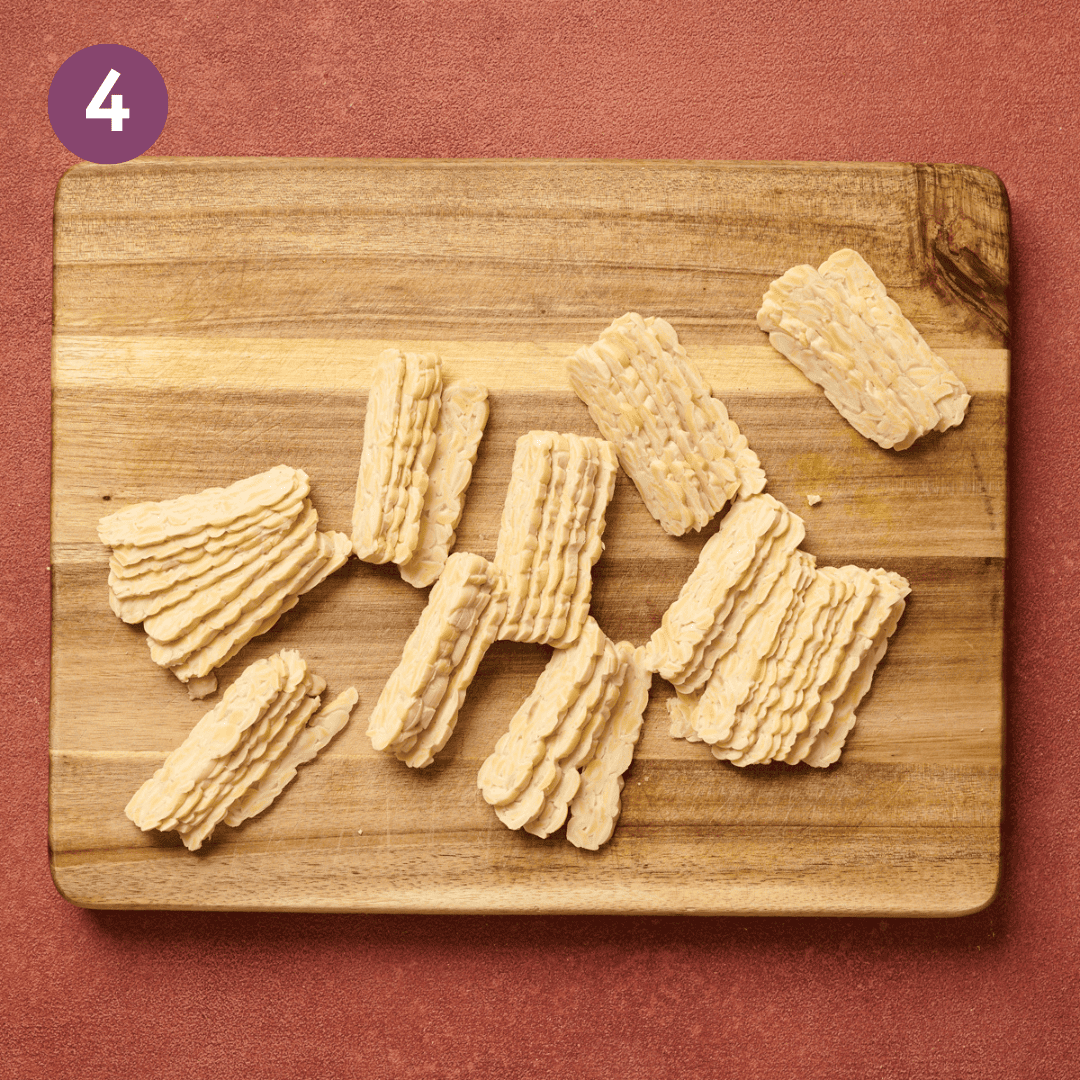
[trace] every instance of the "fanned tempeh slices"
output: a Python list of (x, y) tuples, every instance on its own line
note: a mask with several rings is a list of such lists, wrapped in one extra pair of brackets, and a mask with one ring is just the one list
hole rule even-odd
[(594, 851), (610, 839), (620, 812), (623, 775), (630, 764), (640, 734), (652, 676), (645, 668), (642, 651), (628, 642), (612, 643), (590, 616), (574, 645), (555, 652), (534, 688), (479, 771), (477, 785), (504, 825), (545, 838), (567, 822), (566, 837), (576, 846)]
[(187, 683), (192, 697), (203, 697), (217, 687), (213, 670), (228, 661), (252, 638), (265, 632), (306, 593), (345, 563), (352, 548), (348, 537), (341, 533), (317, 531), (317, 515), (308, 498), (310, 480), (304, 471), (281, 465), (223, 488), (214, 488), (168, 501), (136, 504), (100, 520), (98, 530), (101, 541), (110, 548), (109, 606), (125, 623), (143, 623), (153, 660)]
[(808, 265), (795, 266), (770, 285), (757, 316), (758, 326), (769, 334), (772, 345), (824, 391), (827, 398), (859, 433), (884, 448), (903, 450), (931, 430), (943, 431), (962, 423), (970, 398), (963, 383), (926, 342), (886, 292), (885, 287), (862, 257), (852, 249), (843, 249), (830, 256), (817, 270)]
[(615, 445), (621, 463), (652, 514), (667, 533), (678, 536), (703, 527), (733, 498), (762, 491), (766, 480), (757, 457), (720, 400), (712, 396), (710, 390), (680, 344), (673, 328), (665, 320), (629, 313), (614, 321), (594, 344), (581, 348), (568, 362), (569, 377), (576, 395), (586, 404), (602, 435)]
[(142, 830), (177, 831), (188, 850), (197, 851), (219, 822), (234, 826), (263, 811), (295, 776), (299, 766), (311, 760), (344, 727), (358, 698), (355, 688), (349, 688), (320, 710), (325, 681), (310, 671), (296, 650), (285, 650), (250, 665), (224, 693), (219, 705), (203, 716), (181, 746), (168, 755), (162, 767), (140, 787), (125, 809), (126, 816)]
[(575, 642), (585, 623), (591, 601), (592, 569), (602, 552), (607, 507), (613, 494), (618, 462), (613, 446), (604, 440), (548, 431), (531, 431), (518, 439), (493, 563), (506, 580), (508, 595), (506, 617), (498, 638), (505, 640), (546, 643), (562, 649)]
[(379, 358), (369, 395), (352, 523), (352, 543), (357, 556), (366, 562), (398, 564), (403, 579), (417, 587), (429, 586), (441, 573), (453, 543), (480, 442), (488, 417), (487, 389), (455, 383), (444, 388), (440, 358), (434, 354), (416, 354), (388, 348)]
[(668, 702), (672, 735), (709, 744), (715, 757), (741, 765), (781, 761), (824, 767), (836, 761), (855, 720), (855, 709), (864, 696), (903, 611), (910, 587), (903, 577), (880, 569), (866, 570), (855, 566), (817, 568), (813, 556), (797, 549), (805, 532), (800, 518), (771, 497), (763, 494), (736, 503), (702, 551), (698, 564), (645, 649), (645, 664), (675, 685), (678, 694)]
[(445, 570), (436, 582), (417, 626), (405, 644), (401, 661), (385, 685), (369, 721), (367, 734), (376, 750), (388, 750), (411, 767), (429, 766), (452, 734), (468, 688), (488, 647), (494, 641), (506, 609), (506, 594), (502, 578), (489, 562), (476, 554), (456, 553), (448, 558)]

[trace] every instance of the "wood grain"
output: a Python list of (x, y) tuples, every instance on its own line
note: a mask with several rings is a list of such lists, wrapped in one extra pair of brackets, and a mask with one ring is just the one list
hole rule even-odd
[[(971, 167), (889, 164), (144, 159), (122, 166), (77, 166), (59, 184), (55, 218), (52, 546), (53, 578), (50, 847), (57, 888), (84, 906), (372, 911), (789, 913), (955, 915), (990, 901), (998, 876), (1003, 714), (1001, 671), (1008, 376), (1008, 206), (994, 175)], [(113, 618), (106, 601), (107, 552), (95, 539), (96, 520), (130, 501), (170, 498), (285, 463), (308, 470), (321, 526), (348, 531), (371, 365), (387, 344), (440, 352), (449, 377), (473, 377), (491, 387), (491, 413), (456, 547), (492, 556), (515, 437), (533, 427), (596, 433), (563, 376), (562, 360), (627, 309), (667, 317), (762, 459), (771, 492), (807, 520), (807, 548), (825, 565), (883, 566), (909, 577), (913, 596), (839, 764), (827, 770), (779, 765), (738, 770), (667, 734), (666, 684), (657, 678), (613, 842), (597, 854), (506, 830), (478, 795), (475, 772), (542, 669), (550, 649), (499, 642), (483, 661), (454, 737), (433, 767), (418, 773), (373, 750), (364, 734), (367, 718), (426, 600), (391, 569), (351, 561), (221, 671), (223, 685), (259, 656), (296, 646), (333, 691), (355, 684), (362, 697), (351, 724), (262, 816), (216, 835), (194, 856), (172, 835), (141, 835), (122, 814), (127, 799), (207, 709), (150, 660), (143, 633)], [(896, 455), (861, 439), (758, 331), (753, 320), (766, 284), (796, 262), (817, 262), (845, 244), (861, 251), (932, 347), (946, 357), (974, 394), (965, 424)], [(610, 636), (646, 641), (717, 525), (683, 539), (665, 536), (620, 475), (594, 586), (593, 612)]]

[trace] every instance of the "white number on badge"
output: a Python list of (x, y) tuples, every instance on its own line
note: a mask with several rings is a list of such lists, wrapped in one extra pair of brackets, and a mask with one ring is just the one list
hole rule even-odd
[(102, 108), (102, 104), (119, 77), (121, 73), (111, 68), (108, 74), (97, 90), (94, 96), (88, 105), (85, 114), (87, 119), (110, 119), (112, 131), (123, 131), (123, 120), (130, 117), (130, 110), (123, 107), (123, 100), (122, 95), (116, 94), (111, 95), (110, 108)]

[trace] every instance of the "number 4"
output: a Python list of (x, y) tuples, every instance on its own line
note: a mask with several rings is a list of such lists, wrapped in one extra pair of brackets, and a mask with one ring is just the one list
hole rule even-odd
[(97, 90), (94, 96), (86, 108), (86, 119), (109, 119), (111, 123), (111, 131), (123, 131), (123, 120), (130, 117), (130, 110), (123, 107), (122, 95), (112, 94), (110, 108), (106, 109), (102, 108), (102, 104), (119, 77), (121, 73), (111, 68), (108, 74)]

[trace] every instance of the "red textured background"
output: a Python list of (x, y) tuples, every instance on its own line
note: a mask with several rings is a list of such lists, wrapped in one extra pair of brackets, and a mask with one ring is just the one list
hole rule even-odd
[[(1080, 1031), (1080, 727), (1078, 713), (1080, 226), (1080, 4), (997, 0), (768, 0), (734, 3), (538, 0), (326, 0), (117, 3), (3, 0), (0, 12), (0, 291), (0, 472), (6, 496), (0, 504), (0, 769), (0, 1076), (23, 1077), (650, 1077), (1028, 1078), (1080, 1076), (1068, 1057)], [(998, 899), (982, 914), (955, 920), (394, 917), (88, 912), (69, 906), (52, 888), (47, 859), (49, 377), (52, 207), (56, 181), (75, 160), (52, 135), (45, 108), (50, 78), (73, 51), (106, 41), (140, 49), (161, 69), (170, 93), (170, 119), (152, 153), (177, 155), (546, 156), (959, 161), (993, 168), (1008, 188), (1013, 212), (1013, 343), (1008, 641), (1008, 723), (1003, 882)]]

